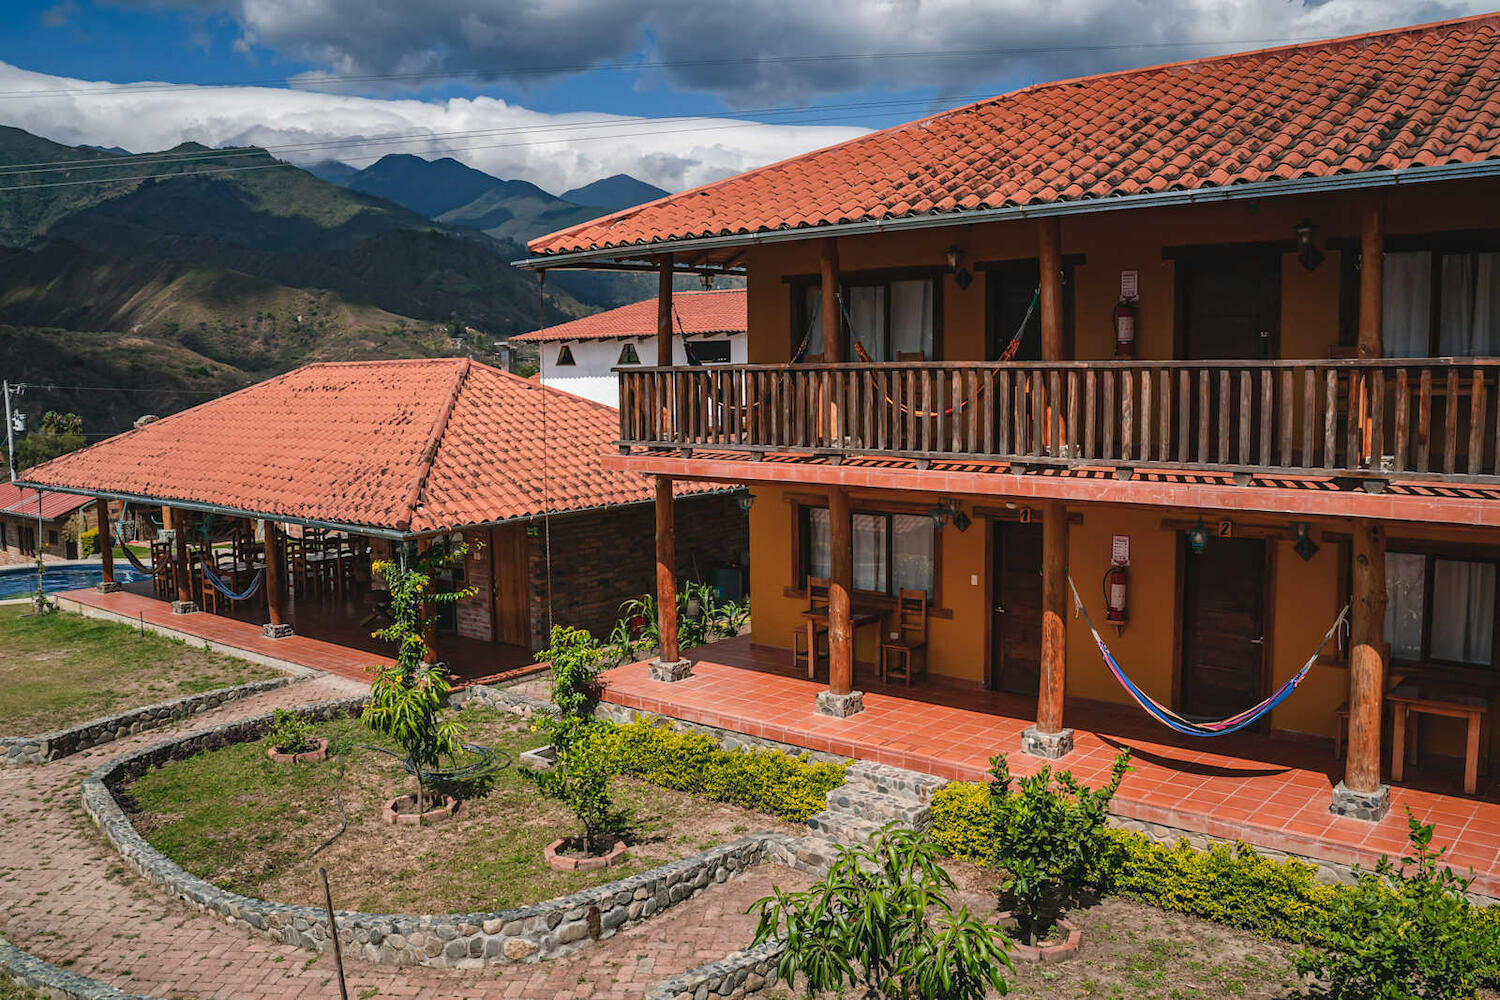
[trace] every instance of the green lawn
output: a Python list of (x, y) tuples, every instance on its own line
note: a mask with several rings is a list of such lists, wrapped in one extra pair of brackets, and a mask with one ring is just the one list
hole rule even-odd
[[(275, 765), (265, 757), (266, 742), (234, 746), (172, 763), (145, 775), (129, 789), (138, 810), (133, 819), (150, 842), (184, 868), (234, 892), (286, 902), (322, 904), (318, 866), (328, 867), (336, 907), (369, 911), (421, 913), (500, 909), (556, 897), (632, 874), (754, 831), (794, 828), (765, 815), (625, 779), (615, 780), (616, 805), (628, 810), (627, 837), (632, 856), (625, 866), (594, 873), (559, 873), (544, 866), (541, 850), (552, 840), (578, 832), (569, 811), (542, 796), (511, 765), (493, 774), (486, 789), (469, 790), (452, 821), (423, 828), (385, 826), (378, 817), (385, 800), (415, 787), (394, 759), (363, 747), (390, 745), (351, 719), (316, 725), (314, 732), (330, 739), (331, 760), (311, 765)], [(488, 709), (474, 708), (459, 712), (471, 742), (492, 746), (513, 757), (545, 741), (526, 724)], [(342, 798), (349, 815), (349, 829), (327, 849), (312, 857), (315, 846), (339, 830), (340, 814), (334, 795), (342, 767)]]
[(118, 711), (199, 692), (278, 675), (276, 670), (121, 625), (71, 614), (31, 615), (26, 605), (0, 607), (0, 692), (0, 735), (26, 735), (62, 728)]
[(44, 995), (22, 985), (3, 972), (0, 972), (0, 1000), (45, 1000)]

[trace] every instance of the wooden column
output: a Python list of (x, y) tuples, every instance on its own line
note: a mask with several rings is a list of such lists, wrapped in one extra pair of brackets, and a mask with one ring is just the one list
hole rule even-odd
[(1377, 359), (1383, 357), (1383, 254), (1384, 210), (1382, 201), (1372, 198), (1365, 206), (1361, 221), (1359, 298), (1359, 317), (1357, 355), (1359, 359)]
[(1351, 626), (1349, 717), (1345, 785), (1350, 791), (1363, 794), (1375, 793), (1380, 789), (1382, 708), (1385, 677), (1385, 640), (1384, 631), (1386, 606), (1385, 531), (1378, 522), (1361, 520), (1355, 523), (1353, 535), (1353, 600)]
[(674, 331), (673, 310), (673, 254), (667, 253), (658, 257), (657, 366), (661, 367), (670, 366), (673, 362), (673, 335)]
[(175, 576), (178, 602), (183, 605), (192, 604), (192, 587), (187, 542), (187, 516), (179, 516), (174, 510), (173, 523), (175, 534), (176, 571)]
[(844, 360), (842, 352), (842, 310), (840, 302), (840, 271), (838, 245), (835, 237), (822, 240), (820, 258), (821, 284), (821, 315), (823, 346), (823, 360), (828, 363), (840, 363)]
[(829, 522), (830, 568), (828, 618), (829, 672), (829, 690), (834, 696), (848, 695), (853, 691), (854, 640), (851, 620), (852, 606), (852, 518), (847, 488), (838, 487), (829, 491)]
[(1062, 279), (1063, 264), (1061, 250), (1060, 221), (1059, 217), (1048, 217), (1037, 221), (1037, 231), (1040, 293), (1039, 298), (1041, 337), (1041, 356), (1043, 361), (1065, 360), (1064, 313)]
[[(423, 648), (423, 664), (435, 664), (439, 661), (436, 646), (436, 623), (435, 604), (430, 600), (423, 600), (420, 605), (421, 629)], [(418, 539), (417, 548), (419, 557), (430, 550), (433, 540), (429, 537)]]
[(114, 584), (113, 545), (113, 535), (108, 500), (98, 499), (95, 505), (98, 528), (98, 541), (101, 559), (101, 581), (106, 584)]
[(659, 644), (659, 658), (662, 663), (675, 664), (681, 660), (679, 644), (673, 480), (665, 476), (658, 476), (655, 481), (656, 547), (656, 568)]
[(280, 528), (276, 522), (268, 520), (265, 522), (264, 541), (264, 583), (266, 594), (269, 624), (275, 629), (284, 625), (281, 608), (284, 597), (284, 552)]
[(1062, 733), (1067, 651), (1066, 621), (1067, 607), (1067, 584), (1068, 516), (1064, 503), (1053, 501), (1045, 506), (1043, 522), (1043, 591), (1039, 693), (1036, 727), (1041, 734), (1049, 735)]

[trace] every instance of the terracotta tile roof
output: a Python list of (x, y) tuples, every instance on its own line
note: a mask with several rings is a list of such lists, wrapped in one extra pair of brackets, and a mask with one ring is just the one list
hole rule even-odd
[(531, 240), (532, 253), (542, 255), (711, 236), (732, 236), (919, 216), (961, 216), (966, 212), (1063, 203), (1437, 165), (1459, 165), (1496, 158), (1500, 132), (1500, 14), (1038, 85), (859, 138)]
[[(570, 341), (655, 336), (657, 328), (657, 300), (653, 298), (539, 330), (511, 337), (510, 342)], [(690, 292), (674, 292), (675, 331), (688, 335), (729, 334), (746, 332), (747, 328), (746, 292), (743, 288)]]
[[(0, 513), (18, 515), (35, 518), (38, 511), (38, 491), (8, 483), (0, 483)], [(41, 514), (44, 522), (67, 517), (92, 502), (90, 497), (46, 491), (41, 491)]]
[[(27, 471), (27, 483), (48, 487), (88, 489), (162, 501), (195, 501), (253, 514), (420, 533), (541, 514), (644, 501), (655, 496), (649, 480), (636, 474), (603, 469), (601, 460), (619, 433), (615, 409), (464, 359), (313, 364), (138, 428)], [(716, 487), (683, 483), (682, 492), (706, 491)]]

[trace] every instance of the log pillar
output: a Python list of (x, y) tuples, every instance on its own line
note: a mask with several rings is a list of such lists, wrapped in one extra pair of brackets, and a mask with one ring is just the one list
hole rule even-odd
[(113, 558), (114, 536), (108, 501), (101, 498), (96, 501), (95, 506), (98, 534), (98, 542), (101, 561), (101, 579), (94, 589), (101, 593), (110, 593), (119, 591), (122, 587), (115, 579)]
[[(1066, 347), (1065, 342), (1064, 301), (1060, 225), (1059, 217), (1047, 217), (1037, 221), (1037, 235), (1039, 278), (1039, 307), (1041, 359), (1045, 362), (1065, 360)], [(1063, 426), (1064, 412), (1061, 401), (1048, 398), (1043, 413), (1042, 437), (1048, 448), (1060, 448), (1061, 442), (1070, 439)]]
[(1330, 809), (1333, 813), (1370, 821), (1379, 821), (1390, 811), (1390, 787), (1381, 783), (1381, 739), (1386, 651), (1384, 630), (1386, 605), (1385, 532), (1380, 522), (1362, 520), (1355, 522), (1353, 536), (1353, 601), (1351, 610), (1349, 672), (1349, 724), (1345, 778), (1335, 787)]
[(671, 252), (658, 256), (657, 345), (657, 366), (664, 367), (673, 365), (673, 335), (674, 331), (673, 308), (673, 281), (674, 277), (673, 258)]
[(1049, 501), (1043, 509), (1043, 585), (1039, 688), (1036, 724), (1022, 732), (1022, 751), (1028, 754), (1053, 759), (1065, 756), (1073, 749), (1073, 731), (1063, 727), (1067, 645), (1068, 512), (1061, 501)]
[(285, 595), (285, 561), (282, 531), (275, 521), (266, 520), (264, 534), (264, 582), (269, 622), (263, 626), (263, 633), (268, 638), (284, 638), (293, 634), (293, 627), (284, 621), (281, 610)]
[(193, 599), (192, 592), (191, 567), (189, 559), (187, 541), (188, 518), (174, 510), (172, 520), (174, 532), (175, 568), (174, 578), (177, 598), (170, 606), (173, 614), (185, 614), (197, 612), (199, 608)]
[(852, 619), (852, 518), (848, 490), (838, 486), (829, 492), (829, 531), (830, 565), (828, 614), (829, 688), (816, 696), (817, 713), (844, 718), (862, 711), (862, 693), (853, 689), (854, 649)]
[[(1380, 194), (1373, 194), (1364, 206), (1361, 217), (1358, 326), (1357, 337), (1357, 357), (1362, 360), (1383, 358), (1383, 266), (1384, 204)], [(1373, 421), (1370, 403), (1370, 390), (1364, 373), (1354, 373), (1357, 385), (1352, 387), (1360, 429), (1361, 456), (1348, 456), (1352, 466), (1368, 462), (1372, 469), (1379, 469), (1383, 457), (1371, 454), (1373, 441)]]
[(820, 251), (821, 297), (821, 317), (823, 348), (823, 360), (827, 363), (843, 363), (842, 322), (839, 252), (836, 237), (822, 240)]
[(680, 655), (678, 617), (678, 592), (676, 576), (675, 515), (672, 478), (658, 475), (655, 482), (656, 577), (659, 656), (648, 665), (648, 673), (654, 679), (671, 683), (685, 679), (690, 675), (691, 662)]

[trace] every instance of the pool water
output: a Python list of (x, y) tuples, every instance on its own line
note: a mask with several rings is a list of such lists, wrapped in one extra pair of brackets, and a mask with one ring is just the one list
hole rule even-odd
[[(43, 581), (44, 590), (50, 593), (91, 587), (102, 580), (102, 570), (100, 565), (49, 566), (45, 571)], [(0, 571), (0, 599), (28, 596), (34, 592), (36, 580), (35, 567), (31, 565), (6, 568)], [(117, 582), (126, 583), (146, 579), (144, 575), (126, 566), (122, 567), (117, 563), (114, 573)]]

